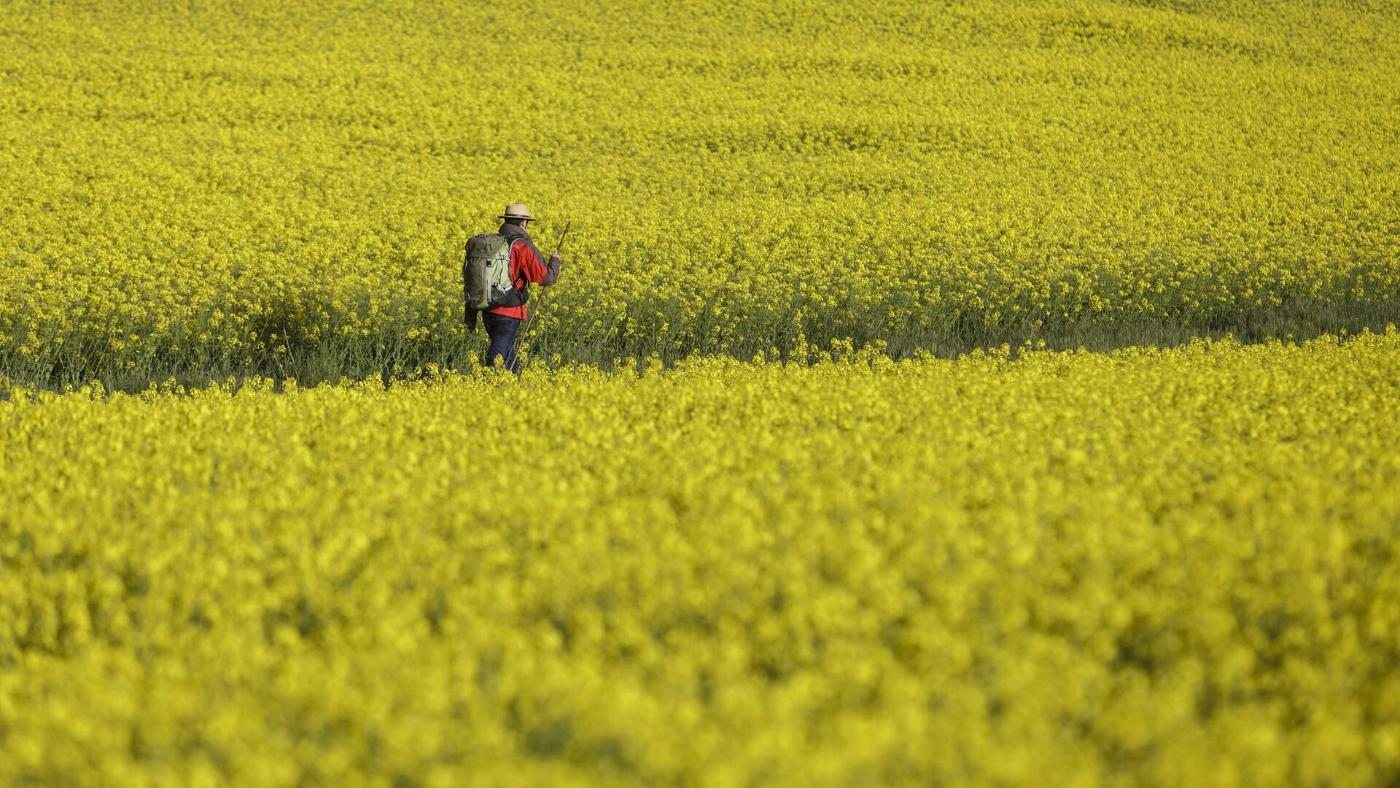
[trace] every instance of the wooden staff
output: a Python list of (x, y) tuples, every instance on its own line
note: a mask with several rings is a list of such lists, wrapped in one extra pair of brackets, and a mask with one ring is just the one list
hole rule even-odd
[[(510, 360), (518, 364), (518, 350), (524, 336), (529, 330), (532, 324), (534, 316), (538, 308), (539, 304), (537, 304), (535, 309), (530, 309), (525, 323), (517, 335), (513, 344)], [(560, 252), (571, 227), (571, 222), (569, 222), (562, 233), (551, 258)], [(543, 299), (543, 291), (540, 298)]]

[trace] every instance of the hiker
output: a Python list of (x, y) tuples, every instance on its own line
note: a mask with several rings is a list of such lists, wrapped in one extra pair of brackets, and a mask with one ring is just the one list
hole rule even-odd
[[(490, 296), (491, 303), (500, 304), (482, 309), (473, 308), (470, 283), (467, 291), (466, 324), (469, 331), (475, 331), (477, 311), (484, 311), (484, 320), (489, 341), (484, 361), (490, 367), (500, 356), (505, 367), (518, 375), (520, 370), (515, 347), (521, 324), (527, 317), (528, 284), (533, 282), (547, 287), (556, 282), (562, 264), (558, 252), (553, 253), (547, 261), (528, 235), (528, 225), (535, 220), (525, 204), (510, 204), (498, 218), (504, 221), (497, 234), (505, 241), (493, 250), (487, 249), (484, 253), (499, 254), (503, 263), (507, 252), (509, 263), (509, 281), (507, 291)], [(468, 261), (473, 256), (473, 243), (490, 236), (477, 236), (468, 243)], [(499, 248), (507, 244), (509, 251)]]

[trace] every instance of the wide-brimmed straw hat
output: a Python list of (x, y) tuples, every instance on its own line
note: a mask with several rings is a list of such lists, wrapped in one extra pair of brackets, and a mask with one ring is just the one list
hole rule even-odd
[(496, 218), (505, 220), (518, 219), (535, 220), (535, 218), (530, 212), (528, 208), (525, 204), (516, 203), (507, 205), (503, 214)]

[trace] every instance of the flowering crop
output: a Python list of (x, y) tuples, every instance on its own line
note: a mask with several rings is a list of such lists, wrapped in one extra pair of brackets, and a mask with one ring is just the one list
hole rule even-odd
[(1393, 784), (1400, 775), (1400, 382), (1400, 332), (1300, 344), (1197, 342), (1169, 351), (979, 353), (954, 361), (844, 353), (812, 366), (710, 359), (606, 373), (587, 367), (394, 383), (348, 383), (274, 393), (268, 383), (108, 395), (92, 387), (63, 395), (15, 387), (0, 405), (0, 783), (210, 783), (570, 784), (937, 783)]
[(837, 339), (883, 340), (894, 355), (1032, 338), (1148, 343), (1208, 331), (1264, 336), (1394, 319), (1400, 299), (1400, 79), (1400, 20), (1390, 3), (1199, 0), (1168, 2), (826, 2), (380, 3), (43, 3), (5, 2), (0, 28), (0, 369), (16, 379), (51, 384), (205, 377), (248, 372), (322, 379), (342, 372), (457, 365), (481, 343), (462, 334), (459, 265), (463, 243), (509, 201), (524, 200), (545, 217), (543, 244), (573, 220), (565, 274), (530, 337), (538, 353), (591, 361), (656, 353), (668, 361), (696, 352), (739, 355)]

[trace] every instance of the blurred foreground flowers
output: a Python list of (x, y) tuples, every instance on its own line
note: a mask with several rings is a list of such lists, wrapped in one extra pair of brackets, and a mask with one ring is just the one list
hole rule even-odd
[[(0, 782), (389, 782), (426, 785), (532, 783), (834, 784), (980, 782), (1075, 784), (1119, 780), (1188, 784), (1387, 784), (1400, 772), (1400, 448), (1400, 333), (1293, 344), (1196, 343), (1167, 352), (980, 354), (953, 362), (837, 352), (817, 366), (699, 360), (674, 370), (569, 368), (516, 380), (489, 372), (384, 386), (375, 381), (273, 393), (269, 384), (109, 395), (92, 388), (61, 395), (16, 388), (0, 404)], [(518, 406), (506, 421), (482, 415), (502, 399)]]

